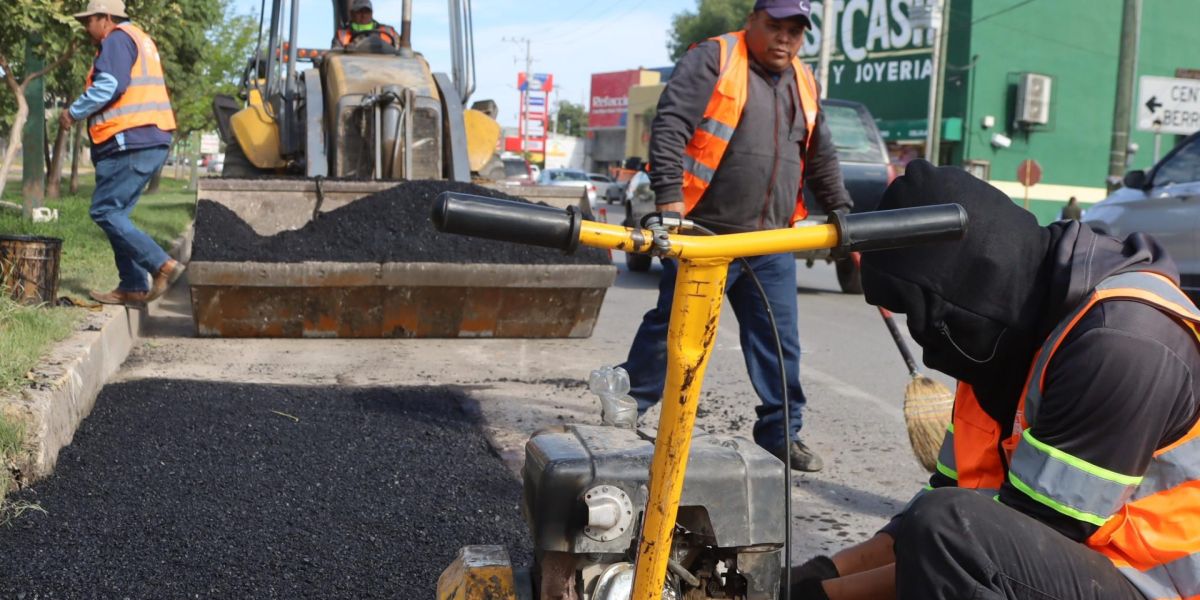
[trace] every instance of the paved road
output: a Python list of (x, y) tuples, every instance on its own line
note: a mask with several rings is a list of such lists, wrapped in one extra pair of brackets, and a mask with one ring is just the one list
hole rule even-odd
[[(622, 268), (614, 287), (609, 290), (593, 337), (581, 340), (220, 340), (192, 338), (186, 287), (177, 287), (151, 319), (148, 335), (115, 379), (120, 384), (146, 379), (221, 381), (230, 384), (276, 384), (336, 389), (449, 384), (465, 392), (467, 409), (480, 417), (491, 443), (516, 476), (525, 439), (537, 428), (563, 422), (599, 422), (599, 406), (582, 384), (593, 367), (621, 362), (641, 316), (655, 300), (658, 265), (649, 273), (625, 272), (621, 254), (614, 257)], [(810, 404), (804, 434), (806, 441), (824, 455), (827, 467), (822, 473), (797, 476), (793, 493), (795, 512), (793, 549), (800, 558), (868, 537), (921, 486), (926, 477), (910, 454), (900, 406), (908, 375), (876, 311), (857, 296), (839, 294), (833, 267), (822, 264), (800, 271), (797, 280), (803, 350), (802, 377)], [(757, 400), (747, 379), (738, 340), (736, 319), (726, 310), (720, 325), (716, 349), (705, 381), (699, 425), (708, 431), (750, 437)], [(620, 219), (615, 209), (608, 220)]]

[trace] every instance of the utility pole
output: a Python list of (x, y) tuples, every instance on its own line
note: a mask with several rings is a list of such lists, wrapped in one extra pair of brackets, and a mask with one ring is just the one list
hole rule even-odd
[(940, 96), (942, 84), (943, 42), (946, 38), (945, 34), (948, 29), (945, 16), (948, 12), (949, 0), (926, 0), (926, 4), (920, 7), (923, 12), (922, 17), (927, 16), (927, 27), (924, 18), (920, 19), (923, 27), (933, 34), (933, 42), (930, 59), (931, 65), (927, 117), (927, 131), (925, 149), (925, 158), (934, 164), (938, 164), (938, 157), (940, 137)]
[(819, 55), (819, 66), (818, 79), (820, 90), (820, 99), (828, 98), (830, 65), (833, 48), (833, 40), (836, 32), (835, 19), (834, 0), (824, 0), (820, 30), (821, 40)]
[(524, 73), (525, 89), (520, 91), (521, 102), (519, 114), (519, 127), (521, 146), (521, 152), (523, 156), (527, 154), (528, 139), (527, 124), (528, 102), (529, 93), (532, 83), (532, 64), (533, 60), (531, 52), (531, 40), (528, 38), (509, 38), (505, 37), (503, 41), (514, 43), (519, 45), (523, 43), (525, 47), (525, 64)]
[(948, 45), (950, 26), (951, 4), (952, 0), (942, 0), (941, 17), (940, 21), (941, 27), (937, 34), (937, 58), (933, 65), (936, 83), (934, 108), (933, 112), (934, 117), (930, 127), (932, 145), (930, 147), (931, 162), (937, 166), (940, 162), (940, 142), (942, 138), (943, 105), (945, 86)]
[(1120, 185), (1126, 166), (1126, 160), (1129, 144), (1131, 112), (1133, 101), (1135, 75), (1140, 27), (1141, 0), (1124, 0), (1120, 47), (1119, 52), (1116, 92), (1107, 185), (1110, 192)]

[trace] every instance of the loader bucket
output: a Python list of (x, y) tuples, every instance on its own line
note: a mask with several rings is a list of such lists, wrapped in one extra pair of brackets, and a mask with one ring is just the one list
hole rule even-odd
[[(330, 337), (347, 338), (416, 337), (480, 337), (557, 338), (590, 336), (606, 291), (615, 279), (616, 268), (610, 264), (486, 264), (454, 262), (351, 262), (335, 260), (272, 261), (268, 260), (205, 260), (198, 255), (189, 266), (188, 273), (196, 334), (203, 337)], [(197, 196), (230, 210), (258, 235), (266, 237), (302, 229), (314, 218), (402, 183), (385, 182), (248, 179), (203, 179)], [(488, 187), (556, 206), (576, 205), (588, 216), (591, 208), (579, 188)]]

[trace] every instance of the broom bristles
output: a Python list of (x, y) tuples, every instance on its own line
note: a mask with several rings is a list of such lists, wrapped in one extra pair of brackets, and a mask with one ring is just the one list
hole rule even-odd
[(951, 419), (954, 397), (950, 390), (937, 381), (921, 375), (915, 375), (906, 388), (903, 408), (906, 425), (913, 453), (924, 468), (931, 473), (936, 470), (937, 459), (946, 431)]

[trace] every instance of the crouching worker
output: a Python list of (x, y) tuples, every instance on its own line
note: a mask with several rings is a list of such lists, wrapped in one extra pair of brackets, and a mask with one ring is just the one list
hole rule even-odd
[(1004, 194), (960, 170), (917, 161), (885, 192), (881, 210), (951, 202), (965, 206), (971, 222), (962, 242), (863, 254), (862, 275), (867, 302), (906, 314), (910, 334), (923, 347), (925, 364), (959, 379), (952, 421), (929, 485), (872, 539), (828, 557), (817, 557), (794, 569), (792, 599), (1086, 599), (1128, 600), (1200, 598), (1200, 426), (1197, 422), (1200, 363), (1197, 329), (1200, 312), (1178, 288), (1177, 268), (1152, 239), (1136, 234), (1122, 241), (1098, 235), (1073, 220), (1042, 227)]

